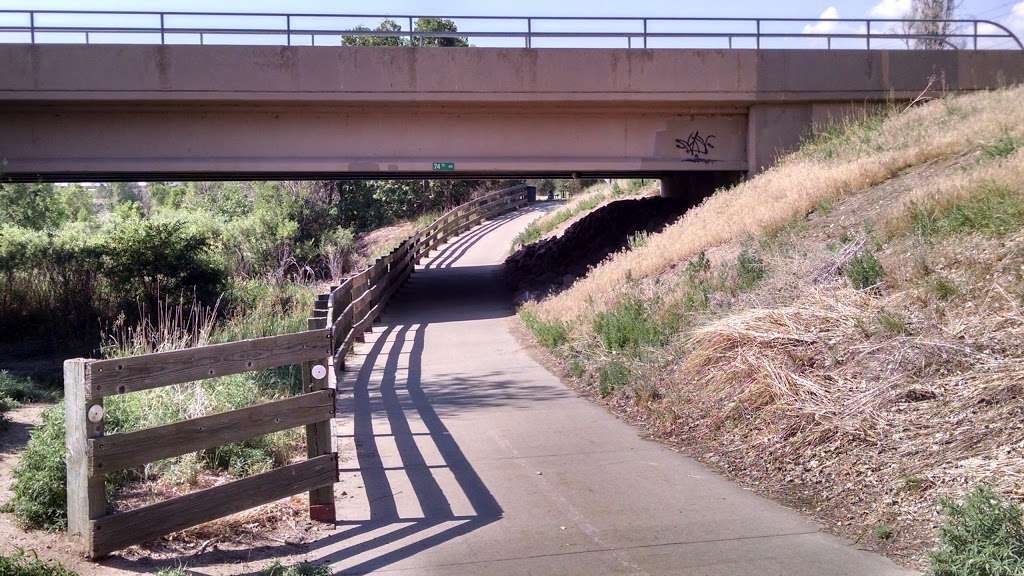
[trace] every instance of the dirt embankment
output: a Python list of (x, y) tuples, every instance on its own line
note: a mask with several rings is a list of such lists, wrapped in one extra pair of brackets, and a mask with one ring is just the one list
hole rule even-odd
[(543, 239), (522, 248), (509, 257), (505, 263), (506, 278), (517, 292), (546, 293), (557, 292), (587, 273), (588, 269), (629, 244), (630, 238), (642, 233), (656, 233), (674, 221), (693, 205), (692, 201), (671, 198), (652, 197), (615, 201), (600, 207), (575, 222), (559, 236)]

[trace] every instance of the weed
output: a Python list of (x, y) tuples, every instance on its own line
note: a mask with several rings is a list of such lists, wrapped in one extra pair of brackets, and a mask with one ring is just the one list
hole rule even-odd
[(928, 287), (933, 294), (938, 298), (945, 301), (953, 298), (959, 294), (959, 289), (954, 282), (941, 276), (936, 275), (929, 280)]
[(331, 572), (329, 566), (325, 564), (320, 565), (307, 563), (302, 563), (289, 566), (284, 566), (277, 561), (267, 568), (259, 572), (258, 576), (330, 576)]
[(692, 258), (688, 261), (685, 268), (687, 276), (691, 279), (709, 272), (711, 268), (711, 264), (704, 251), (700, 251)]
[(929, 485), (929, 481), (924, 478), (916, 476), (909, 476), (902, 479), (902, 489), (907, 492), (914, 493), (920, 493), (927, 489)]
[(884, 276), (884, 269), (874, 253), (869, 250), (865, 250), (851, 259), (844, 269), (844, 273), (850, 283), (853, 287), (861, 290), (870, 288), (879, 284)]
[(651, 233), (645, 231), (641, 231), (634, 234), (629, 235), (627, 241), (629, 249), (634, 250), (638, 249), (646, 245), (651, 236)]
[(163, 569), (157, 572), (155, 576), (189, 576), (188, 572), (182, 567), (171, 568)]
[(612, 308), (597, 315), (593, 323), (593, 331), (600, 339), (608, 351), (638, 353), (641, 348), (648, 346), (661, 346), (667, 337), (667, 331), (647, 303), (634, 295), (625, 298)]
[(559, 322), (546, 322), (539, 318), (532, 310), (522, 309), (519, 313), (520, 319), (541, 343), (550, 350), (554, 350), (566, 342), (568, 338), (568, 330), (566, 326)]
[(625, 386), (629, 381), (629, 372), (626, 366), (620, 362), (615, 360), (611, 360), (602, 367), (599, 372), (599, 392), (602, 397), (606, 397), (617, 389)]
[(816, 210), (820, 213), (826, 215), (832, 211), (833, 207), (833, 201), (828, 198), (822, 198), (818, 203)]
[(896, 335), (906, 335), (910, 333), (909, 328), (906, 322), (901, 316), (896, 313), (888, 311), (884, 309), (877, 314), (877, 320), (880, 326), (889, 333)]
[(939, 546), (929, 555), (932, 571), (935, 576), (981, 575), (986, 576), (1010, 576), (1024, 573), (1024, 525), (1021, 508), (986, 486), (979, 486), (959, 502), (944, 497), (940, 502), (945, 514), (945, 521), (939, 528)]
[(78, 576), (77, 573), (71, 571), (54, 561), (45, 561), (38, 558), (33, 551), (31, 555), (20, 549), (10, 555), (0, 554), (0, 576)]
[(583, 377), (586, 373), (586, 369), (583, 363), (577, 358), (574, 358), (569, 362), (568, 367), (569, 371), (572, 377), (579, 379)]
[(892, 527), (883, 523), (877, 523), (872, 528), (872, 533), (875, 539), (879, 541), (889, 541), (894, 537), (895, 533)]
[(736, 289), (741, 291), (752, 288), (766, 276), (768, 271), (766, 266), (763, 261), (757, 254), (746, 249), (742, 249), (739, 254), (736, 263)]

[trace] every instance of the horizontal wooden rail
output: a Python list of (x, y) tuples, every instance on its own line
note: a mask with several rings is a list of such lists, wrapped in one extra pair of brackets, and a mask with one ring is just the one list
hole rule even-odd
[(296, 333), (131, 357), (92, 361), (86, 368), (90, 385), (85, 392), (86, 399), (96, 399), (111, 395), (137, 391), (238, 373), (295, 364), (310, 360), (320, 359), (329, 353), (331, 334), (329, 330), (312, 330)]
[(319, 487), (331, 485), (337, 481), (338, 465), (336, 453), (322, 456), (214, 487), (198, 491), (140, 508), (104, 516), (92, 521), (91, 548), (94, 556), (102, 556), (130, 545), (148, 541), (168, 533), (180, 530)]
[(91, 474), (109, 473), (163, 459), (239, 441), (332, 418), (335, 411), (334, 394), (332, 390), (322, 390), (235, 410), (131, 432), (110, 435), (88, 440), (89, 469)]

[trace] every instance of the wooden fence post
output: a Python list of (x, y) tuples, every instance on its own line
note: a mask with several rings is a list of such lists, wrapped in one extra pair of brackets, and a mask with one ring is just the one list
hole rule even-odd
[[(311, 520), (334, 524), (336, 520), (336, 511), (334, 497), (334, 486), (333, 484), (309, 490), (309, 510)], [(332, 453), (332, 420), (326, 420), (306, 425), (307, 457), (311, 459)], [(316, 361), (306, 361), (302, 365), (303, 392), (311, 392), (328, 389), (328, 376), (330, 366), (326, 358)], [(308, 329), (313, 330), (325, 328), (328, 323), (328, 316), (324, 315), (308, 319)]]
[(86, 390), (91, 384), (90, 359), (67, 359), (64, 364), (65, 420), (68, 533), (79, 540), (83, 552), (90, 557), (95, 557), (92, 521), (106, 515), (105, 474), (99, 471), (90, 475), (88, 440), (103, 437), (104, 425), (103, 398), (86, 400)]

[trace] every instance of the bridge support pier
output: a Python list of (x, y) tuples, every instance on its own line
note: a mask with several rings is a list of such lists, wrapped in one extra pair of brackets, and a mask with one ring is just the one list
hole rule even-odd
[(738, 171), (702, 171), (698, 172), (682, 172), (661, 176), (661, 197), (687, 199), (694, 203), (710, 195), (717, 189), (735, 184), (744, 178), (745, 173)]

